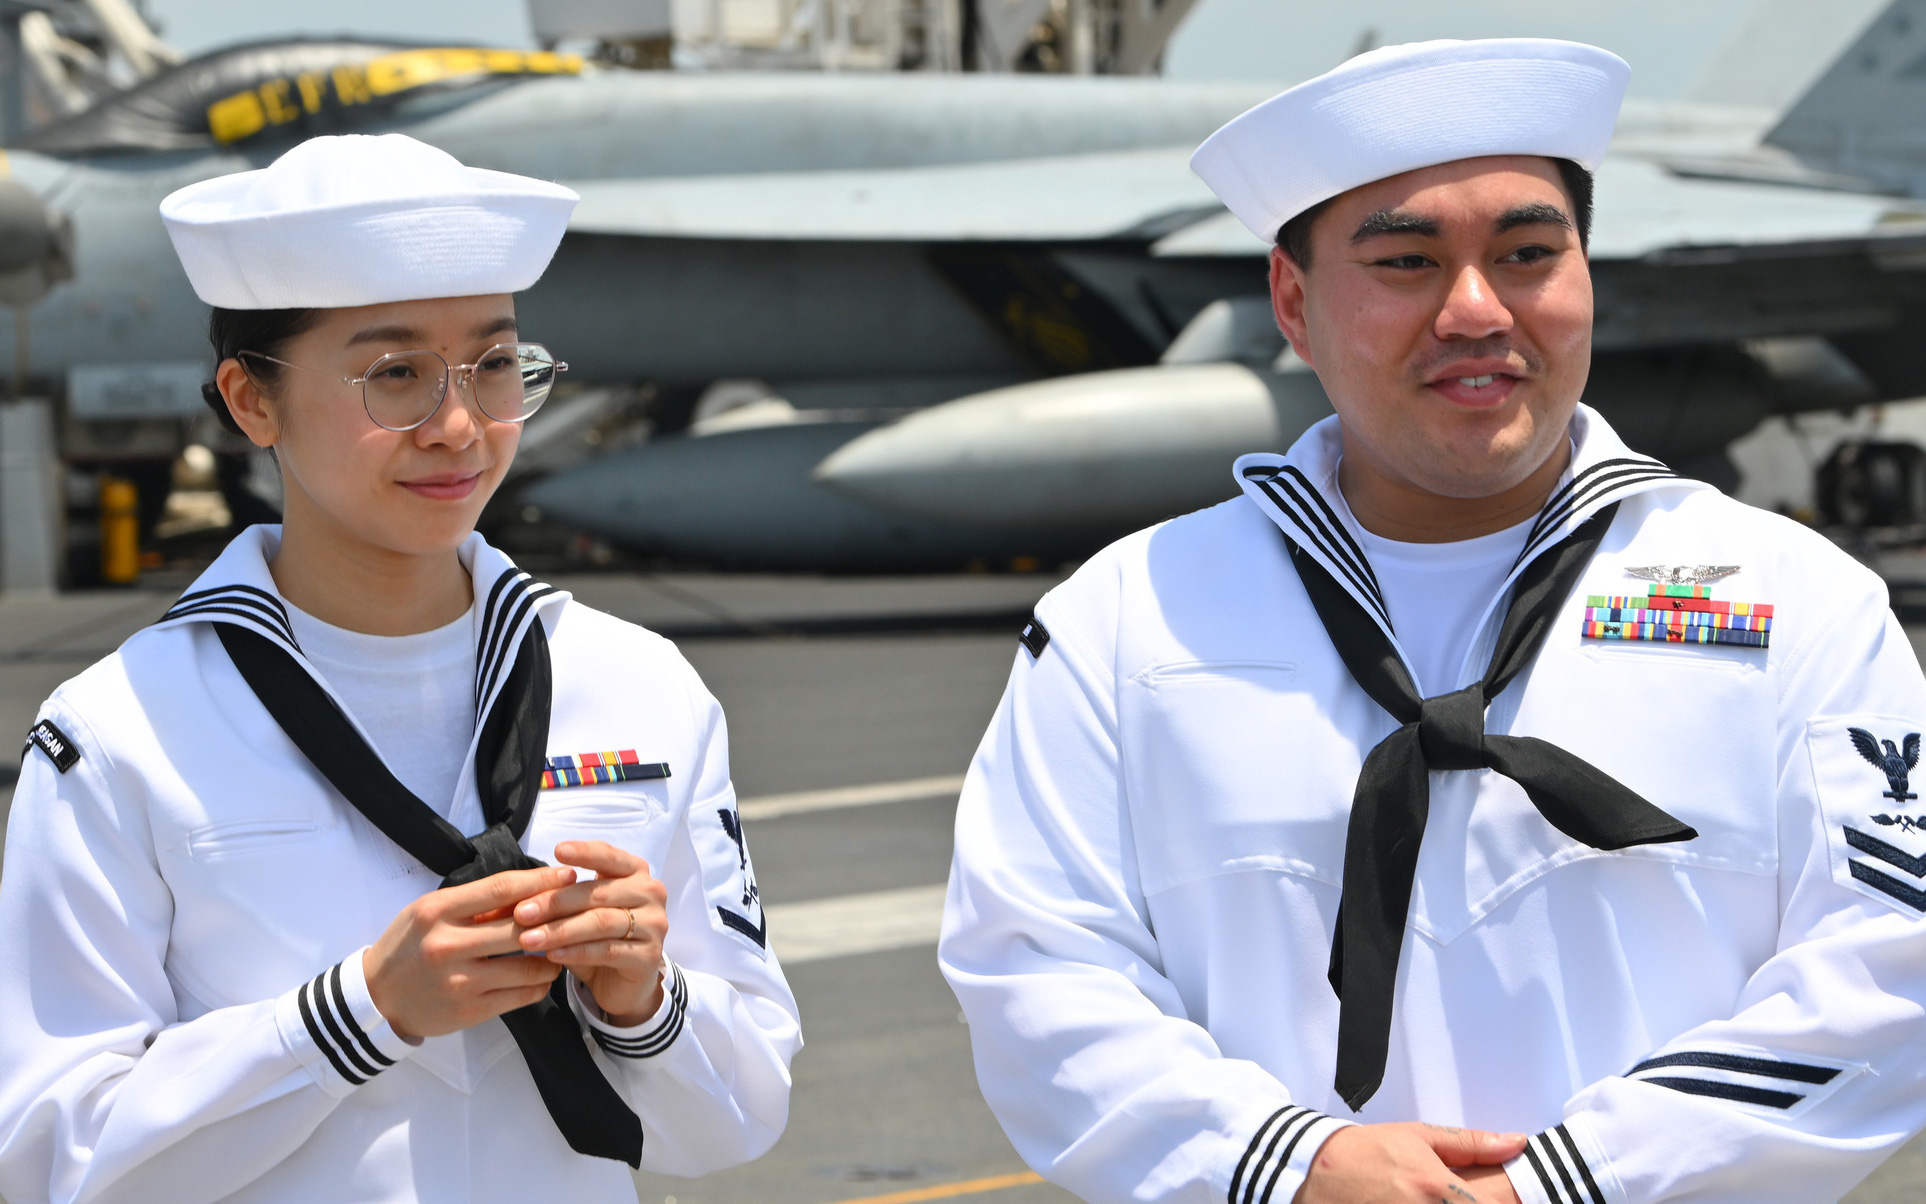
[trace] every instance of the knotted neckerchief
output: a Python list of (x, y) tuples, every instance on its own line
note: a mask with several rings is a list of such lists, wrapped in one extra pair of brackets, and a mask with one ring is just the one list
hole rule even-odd
[[(280, 645), (244, 627), (218, 622), (214, 628), (233, 663), (272, 717), (319, 772), (379, 830), (443, 879), (441, 887), (465, 884), (500, 872), (544, 866), (518, 847), (538, 798), (546, 748), (552, 693), (550, 656), (542, 623), (532, 623), (494, 705), (482, 725), (476, 756), (477, 787), (488, 828), (470, 839), (401, 784), (322, 687)], [(562, 974), (542, 1000), (502, 1016), (560, 1133), (576, 1152), (639, 1165), (644, 1140), (640, 1121), (595, 1065), (566, 997), (568, 974)]]
[(1614, 502), (1534, 560), (1520, 575), (1483, 681), (1452, 693), (1421, 699), (1391, 640), (1358, 602), (1314, 559), (1286, 536), (1294, 565), (1326, 631), (1351, 675), (1370, 698), (1403, 724), (1368, 753), (1361, 770), (1349, 818), (1339, 911), (1328, 976), (1341, 1001), (1335, 1089), (1354, 1110), (1361, 1109), (1381, 1085), (1387, 1057), (1398, 965), (1429, 802), (1428, 771), (1490, 769), (1518, 783), (1547, 822), (1573, 839), (1602, 850), (1693, 839), (1697, 832), (1585, 761), (1543, 739), (1485, 733), (1486, 706), (1536, 657), (1562, 604), (1591, 559), (1617, 511)]

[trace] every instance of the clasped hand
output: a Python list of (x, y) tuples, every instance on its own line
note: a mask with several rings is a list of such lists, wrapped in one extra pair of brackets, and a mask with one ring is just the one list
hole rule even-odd
[[(644, 1022), (660, 1006), (663, 941), (667, 934), (666, 887), (652, 876), (646, 861), (603, 841), (566, 841), (555, 847), (556, 866), (504, 872), (470, 883), (429, 892), (406, 906), (364, 956), (363, 965), (372, 1001), (396, 1032), (409, 1040), (459, 1031), (540, 1000), (563, 970), (573, 971), (611, 1022), (621, 1027)], [(577, 868), (597, 875), (578, 882)]]
[(1293, 1204), (1520, 1204), (1501, 1164), (1522, 1153), (1526, 1136), (1412, 1123), (1386, 1123), (1346, 1127), (1331, 1136), (1319, 1150)]

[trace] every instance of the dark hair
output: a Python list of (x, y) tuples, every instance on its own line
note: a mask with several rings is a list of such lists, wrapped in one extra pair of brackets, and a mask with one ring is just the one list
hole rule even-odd
[[(320, 311), (309, 308), (248, 310), (235, 310), (215, 307), (209, 319), (209, 338), (213, 348), (216, 368), (228, 359), (248, 351), (278, 358), (291, 340), (313, 327), (319, 319)], [(203, 399), (227, 431), (242, 434), (215, 382), (210, 381), (202, 385)], [(279, 366), (251, 356), (243, 365), (258, 384), (271, 387), (278, 382), (281, 371)]]
[[(1577, 234), (1582, 248), (1588, 248), (1594, 208), (1594, 179), (1592, 173), (1569, 159), (1553, 158), (1553, 162), (1572, 203)], [(1301, 268), (1309, 270), (1311, 260), (1311, 229), (1316, 219), (1331, 202), (1326, 199), (1285, 222), (1276, 235), (1276, 244)]]

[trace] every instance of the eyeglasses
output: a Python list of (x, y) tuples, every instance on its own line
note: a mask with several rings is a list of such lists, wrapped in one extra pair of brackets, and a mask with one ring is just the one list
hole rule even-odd
[[(503, 343), (490, 348), (475, 363), (452, 365), (430, 349), (384, 354), (359, 377), (332, 377), (342, 383), (361, 387), (367, 416), (380, 427), (397, 432), (412, 431), (427, 422), (439, 409), (448, 392), (451, 378), (460, 386), (463, 375), (468, 379), (467, 391), (485, 416), (499, 422), (520, 423), (539, 409), (552, 389), (557, 375), (569, 366), (556, 360), (545, 346), (533, 343)], [(332, 374), (253, 351), (242, 351), (235, 358), (252, 358), (320, 375)]]

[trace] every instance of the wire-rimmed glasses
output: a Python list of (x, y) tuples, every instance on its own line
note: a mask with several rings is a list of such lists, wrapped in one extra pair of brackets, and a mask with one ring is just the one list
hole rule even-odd
[[(521, 423), (540, 408), (552, 389), (557, 375), (569, 366), (555, 359), (544, 345), (533, 343), (502, 343), (489, 348), (475, 363), (452, 365), (434, 351), (424, 349), (384, 354), (359, 377), (333, 377), (341, 383), (361, 387), (367, 416), (381, 428), (402, 433), (418, 428), (434, 415), (446, 397), (452, 377), (460, 388), (460, 377), (467, 376), (469, 393), (485, 416), (499, 422)], [(253, 358), (320, 375), (333, 375), (322, 370), (292, 363), (254, 351), (242, 351), (236, 358)]]

